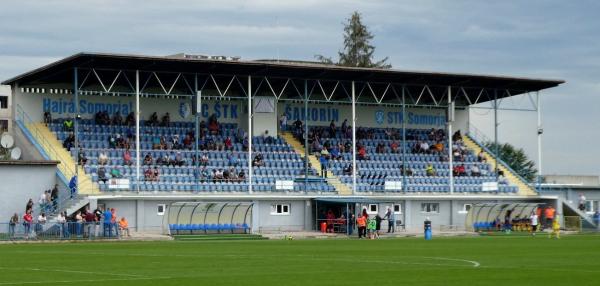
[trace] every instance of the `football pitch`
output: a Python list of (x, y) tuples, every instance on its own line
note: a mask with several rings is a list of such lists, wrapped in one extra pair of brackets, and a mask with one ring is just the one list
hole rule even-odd
[(540, 234), (536, 237), (516, 236), (434, 238), (431, 242), (416, 238), (368, 240), (344, 239), (309, 240), (203, 241), (124, 242), (0, 244), (0, 285), (253, 285), (600, 285), (600, 235), (579, 235), (563, 236), (559, 241)]

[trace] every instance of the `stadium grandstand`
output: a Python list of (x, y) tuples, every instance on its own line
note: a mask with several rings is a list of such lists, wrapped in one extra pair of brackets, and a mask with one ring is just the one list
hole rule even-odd
[(22, 212), (21, 205), (56, 181), (60, 190), (60, 204), (48, 213), (51, 223), (61, 211), (70, 216), (83, 209), (113, 208), (129, 219), (129, 227), (136, 232), (173, 233), (184, 231), (221, 232), (318, 231), (321, 222), (333, 216), (341, 221), (338, 231), (344, 232), (345, 218), (364, 209), (367, 213), (384, 215), (387, 208), (393, 209), (395, 226), (410, 229), (420, 228), (427, 216), (439, 226), (465, 230), (470, 207), (491, 203), (509, 206), (544, 204), (553, 206), (561, 213), (565, 207), (580, 215), (568, 200), (542, 194), (538, 185), (526, 181), (484, 146), (484, 140), (469, 117), (472, 109), (489, 102), (495, 111), (501, 109), (495, 102), (511, 96), (527, 95), (536, 103), (541, 91), (563, 84), (562, 80), (345, 67), (298, 61), (248, 61), (235, 57), (211, 57), (181, 54), (166, 57), (115, 54), (79, 53), (4, 81), (11, 89), (12, 131), (23, 139), (22, 149), (50, 163), (53, 180), (26, 177), (28, 189), (21, 192), (18, 185), (7, 187), (21, 194), (7, 197), (0, 218)]

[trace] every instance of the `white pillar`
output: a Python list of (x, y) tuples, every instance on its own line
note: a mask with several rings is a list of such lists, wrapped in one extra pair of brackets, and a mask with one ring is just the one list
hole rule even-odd
[(450, 194), (453, 194), (454, 190), (453, 171), (453, 142), (452, 137), (453, 133), (452, 126), (452, 121), (454, 120), (453, 115), (454, 110), (453, 110), (451, 94), (451, 88), (452, 87), (448, 86), (448, 119), (447, 117), (448, 123), (448, 138), (449, 146), (448, 150), (449, 158), (449, 184)]
[(252, 93), (251, 76), (248, 76), (248, 161), (247, 159), (248, 167), (248, 188), (249, 194), (252, 194), (252, 179), (253, 175), (252, 166)]
[(356, 111), (355, 104), (356, 106), (355, 97), (355, 83), (356, 82), (352, 81), (351, 93), (352, 97), (352, 121), (351, 119), (352, 125), (352, 150), (353, 148), (352, 157), (352, 171), (353, 169), (352, 176), (353, 181), (352, 190), (352, 194), (355, 195), (357, 187), (357, 179), (356, 156)]
[(537, 134), (538, 156), (538, 180), (537, 178), (538, 186), (538, 191), (541, 191), (542, 175), (542, 136), (543, 132), (541, 116), (541, 100), (539, 94), (539, 90), (537, 93), (536, 91), (537, 113)]
[(136, 135), (136, 191), (140, 193), (140, 101), (139, 78), (139, 70), (136, 70), (136, 78), (135, 89), (136, 103), (135, 107), (136, 109), (135, 113)]

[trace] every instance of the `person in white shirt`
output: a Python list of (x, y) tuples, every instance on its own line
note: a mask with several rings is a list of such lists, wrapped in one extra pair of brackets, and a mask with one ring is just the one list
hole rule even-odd
[(99, 165), (103, 165), (107, 164), (108, 160), (108, 156), (107, 156), (106, 152), (101, 152), (98, 157), (98, 163)]
[(535, 210), (534, 210), (531, 215), (530, 218), (531, 232), (534, 237), (537, 230), (539, 220)]
[(578, 209), (582, 211), (585, 211), (586, 207), (585, 204), (586, 206), (586, 196), (585, 198), (584, 194), (580, 193), (579, 196), (579, 202)]

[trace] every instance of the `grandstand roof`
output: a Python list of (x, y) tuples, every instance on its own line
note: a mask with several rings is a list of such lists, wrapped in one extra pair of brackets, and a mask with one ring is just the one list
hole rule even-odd
[[(499, 98), (555, 87), (565, 82), (561, 80), (467, 74), (399, 70), (389, 69), (346, 67), (296, 61), (287, 61), (281, 62), (261, 60), (257, 61), (236, 61), (205, 59), (192, 59), (179, 57), (94, 53), (78, 53), (4, 81), (3, 84), (26, 86), (27, 85), (52, 85), (68, 83), (72, 82), (73, 76), (72, 70), (75, 66), (81, 69), (116, 70), (131, 71), (137, 70), (162, 73), (194, 73), (227, 76), (233, 75), (278, 78), (305, 79), (314, 80), (318, 79), (323, 81), (332, 80), (345, 82), (349, 81), (405, 85), (414, 87), (423, 86), (438, 87), (442, 88), (447, 86), (460, 87), (467, 89), (501, 89), (509, 92), (498, 94)], [(473, 93), (468, 95), (474, 101), (478, 94)]]

